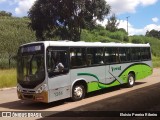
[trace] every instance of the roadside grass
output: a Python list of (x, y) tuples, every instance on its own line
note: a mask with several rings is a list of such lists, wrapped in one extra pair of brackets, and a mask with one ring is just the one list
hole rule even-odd
[[(16, 69), (8, 69), (6, 70), (0, 70), (0, 88), (15, 87), (17, 83), (17, 79), (16, 81), (17, 78)], [(153, 67), (155, 68), (160, 67), (160, 57), (157, 57), (153, 56), (152, 59), (153, 63)]]
[(152, 59), (154, 69), (155, 68), (160, 67), (160, 57), (157, 57), (153, 56)]
[(16, 69), (10, 69), (6, 70), (0, 70), (0, 88), (3, 88), (12, 87), (16, 86), (17, 82), (16, 77), (17, 79)]

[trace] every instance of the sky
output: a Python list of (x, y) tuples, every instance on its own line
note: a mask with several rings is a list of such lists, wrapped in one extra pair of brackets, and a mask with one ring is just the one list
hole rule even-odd
[[(145, 35), (145, 34), (147, 30), (149, 31), (153, 29), (160, 31), (160, 0), (106, 0), (106, 1), (111, 7), (111, 14), (114, 13), (115, 13), (119, 22), (120, 23), (118, 27), (120, 28), (124, 28), (127, 32), (127, 16), (128, 18), (128, 29), (129, 35)], [(36, 0), (0, 0), (0, 11), (4, 10), (8, 12), (11, 12), (13, 16), (20, 17), (27, 16), (27, 13)], [(96, 23), (103, 25), (104, 27), (107, 23), (107, 16), (103, 22), (96, 21), (98, 22)]]

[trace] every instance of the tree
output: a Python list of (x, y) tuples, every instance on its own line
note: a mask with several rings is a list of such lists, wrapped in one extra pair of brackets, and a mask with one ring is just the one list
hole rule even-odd
[(53, 38), (59, 36), (62, 40), (67, 39), (75, 41), (79, 41), (82, 28), (86, 28), (89, 29), (93, 24), (94, 26), (95, 21), (98, 20), (102, 21), (106, 15), (110, 12), (110, 6), (104, 1), (106, 0), (37, 0), (30, 10), (28, 14), (28, 15), (31, 20), (31, 22), (29, 26), (35, 31), (36, 31), (36, 36), (38, 40), (44, 40), (48, 38)]
[(113, 14), (108, 20), (106, 27), (106, 30), (109, 30), (110, 32), (114, 32), (119, 29), (118, 28), (119, 23), (117, 19), (115, 14)]
[(36, 39), (34, 32), (29, 29), (28, 28), (28, 24), (30, 21), (30, 20), (26, 18), (10, 17), (0, 17), (0, 37), (0, 69), (5, 68), (16, 66), (16, 62), (13, 59), (16, 54), (17, 54), (18, 48), (21, 45), (32, 41)]
[(146, 32), (146, 36), (149, 37), (154, 37), (160, 39), (160, 31), (154, 30), (154, 29), (150, 31), (148, 31)]
[(119, 28), (118, 31), (120, 31), (126, 34), (127, 35), (128, 34), (126, 30), (123, 28)]
[(12, 13), (4, 11), (0, 11), (0, 16), (4, 16), (11, 17), (12, 15)]

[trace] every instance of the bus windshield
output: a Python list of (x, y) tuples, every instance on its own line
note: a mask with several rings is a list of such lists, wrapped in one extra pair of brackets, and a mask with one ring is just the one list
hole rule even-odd
[(32, 88), (36, 87), (36, 86), (44, 81), (45, 77), (45, 73), (44, 58), (44, 54), (40, 53), (31, 52), (27, 54), (19, 54), (18, 59), (17, 69), (18, 71), (17, 70), (18, 76), (18, 83), (22, 86), (26, 88)]

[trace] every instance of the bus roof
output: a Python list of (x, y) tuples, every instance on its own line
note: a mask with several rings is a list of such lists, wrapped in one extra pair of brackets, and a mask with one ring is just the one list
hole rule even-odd
[(43, 41), (33, 42), (25, 44), (24, 45), (34, 44), (39, 43), (43, 43), (47, 46), (61, 46), (68, 47), (66, 46), (73, 47), (71, 46), (84, 47), (82, 46), (87, 47), (87, 46), (90, 47), (150, 47), (150, 44), (149, 43), (145, 44), (141, 44), (127, 43), (119, 43), (111, 42), (107, 43), (97, 42), (88, 42), (80, 41), (76, 42), (65, 40), (63, 41)]

